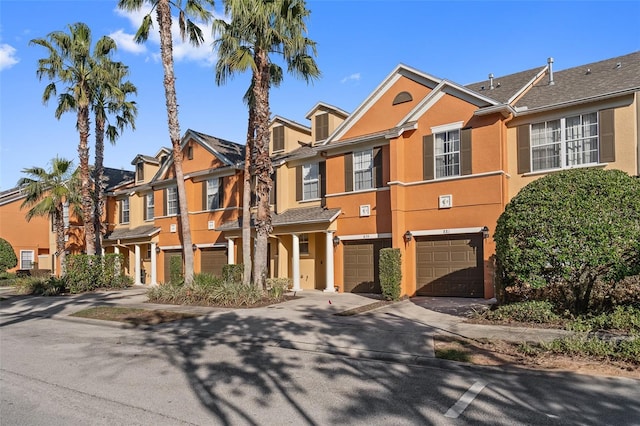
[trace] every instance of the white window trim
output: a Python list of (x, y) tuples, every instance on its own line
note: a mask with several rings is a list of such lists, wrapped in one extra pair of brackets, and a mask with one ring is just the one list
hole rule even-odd
[[(19, 261), (20, 265), (19, 264), (21, 270), (30, 269), (28, 270), (34, 269), (35, 257), (35, 251), (33, 250), (20, 250), (20, 257)], [(31, 264), (29, 268), (23, 268), (23, 253), (31, 253), (31, 261), (30, 259)]]
[[(298, 235), (299, 241), (299, 252), (300, 256), (310, 256), (310, 243), (309, 234), (307, 233), (303, 233)], [(303, 251), (302, 248), (303, 242), (303, 238), (306, 239), (306, 243), (307, 247), (306, 251)]]
[[(177, 216), (179, 211), (178, 194), (177, 187), (168, 187), (166, 192), (167, 196), (165, 201), (166, 205), (167, 218), (168, 217)], [(169, 195), (170, 192), (174, 192), (175, 190), (175, 212), (170, 212)]]
[[(302, 200), (300, 201), (306, 202), (310, 201), (319, 200), (318, 193), (320, 189), (319, 163), (308, 163), (302, 165)], [(305, 189), (305, 185), (309, 184), (310, 185), (316, 183), (318, 191), (316, 193), (314, 197), (309, 198), (305, 198), (306, 193)], [(316, 173), (314, 178), (309, 179), (305, 179), (305, 168), (307, 167), (311, 168), (315, 165), (316, 167)]]
[[(557, 117), (529, 124), (529, 149), (530, 169), (532, 171), (525, 174), (526, 175), (544, 174), (550, 172), (578, 168), (590, 167), (604, 165), (600, 161), (600, 118), (597, 111), (585, 111), (583, 112), (578, 112), (574, 114), (561, 117)], [(597, 160), (593, 162), (574, 165), (566, 165), (567, 142), (566, 135), (566, 119), (578, 116), (590, 115), (594, 113), (596, 117), (597, 135), (594, 137), (597, 138)], [(560, 150), (560, 166), (550, 168), (534, 170), (534, 164), (533, 151), (534, 147), (532, 143), (532, 127), (535, 125), (551, 122), (556, 120), (560, 121)], [(552, 143), (547, 143), (544, 145), (552, 145)], [(535, 148), (542, 146), (543, 145), (539, 145)]]
[[(212, 203), (208, 200), (211, 196), (219, 198), (219, 194), (220, 178), (210, 178), (205, 180), (207, 186), (206, 189), (206, 193), (207, 211), (212, 211), (220, 209), (220, 207), (218, 204), (217, 208), (211, 208)], [(212, 192), (210, 192), (210, 184), (213, 180), (214, 184), (212, 187)]]
[[(150, 193), (145, 195), (145, 201), (146, 221), (153, 221), (153, 220), (155, 216), (155, 198), (154, 193)], [(150, 195), (153, 202), (153, 204), (149, 205), (149, 203)], [(151, 215), (149, 215), (149, 208), (151, 208)]]
[(454, 130), (458, 130), (462, 128), (464, 123), (463, 121), (460, 121), (456, 122), (442, 125), (436, 126), (431, 127), (431, 133), (435, 136), (436, 133), (441, 133)]
[[(433, 161), (434, 163), (433, 168), (434, 180), (438, 180), (456, 178), (461, 176), (461, 131), (461, 127), (463, 122), (459, 122), (454, 125), (460, 125), (460, 127), (456, 127), (452, 124), (453, 125), (437, 126), (431, 130), (440, 128), (445, 129), (433, 133)], [(452, 132), (454, 131), (458, 131), (458, 151), (453, 151), (447, 153), (441, 154), (436, 154), (436, 145), (437, 141), (436, 138), (438, 134)], [(455, 154), (457, 152), (458, 154), (458, 174), (447, 176), (437, 176), (438, 171), (437, 158), (449, 155)]]
[[(129, 224), (130, 222), (130, 201), (128, 197), (120, 200), (120, 218), (122, 219), (121, 224)], [(125, 218), (125, 210), (128, 216), (126, 221), (124, 220)], [(124, 209), (125, 205), (125, 201), (126, 203), (126, 210)]]

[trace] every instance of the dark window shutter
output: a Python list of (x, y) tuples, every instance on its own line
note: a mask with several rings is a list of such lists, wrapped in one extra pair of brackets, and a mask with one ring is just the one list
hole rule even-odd
[(224, 188), (224, 179), (225, 178), (221, 177), (218, 180), (218, 208), (224, 208), (224, 195), (225, 197)]
[(353, 160), (352, 153), (348, 153), (344, 155), (345, 182), (345, 192), (353, 192)]
[(123, 202), (121, 199), (119, 202), (119, 223), (123, 223)]
[(202, 183), (202, 210), (209, 210), (210, 207), (207, 202), (207, 184), (208, 186), (207, 180), (204, 180)]
[(274, 205), (276, 204), (277, 188), (277, 173), (275, 169), (272, 175), (272, 184), (270, 192), (270, 204)]
[(284, 130), (285, 130), (284, 126), (278, 126), (273, 128), (273, 151), (277, 151), (284, 150)]
[(600, 145), (599, 149), (600, 153), (600, 162), (604, 163), (607, 162), (615, 162), (615, 122), (614, 109), (609, 109), (607, 110), (603, 110), (599, 112), (599, 139)]
[(377, 188), (383, 187), (384, 185), (382, 181), (383, 179), (383, 152), (382, 147), (377, 147), (373, 149), (373, 170), (372, 172), (374, 180), (374, 187)]
[(319, 162), (319, 182), (320, 180), (319, 191), (320, 192), (319, 196), (321, 199), (321, 205), (324, 207), (326, 204), (326, 161), (321, 161), (323, 162)]
[(168, 201), (167, 196), (167, 189), (164, 189), (163, 192), (162, 214), (162, 216), (166, 216), (167, 214), (167, 205)]
[(466, 129), (461, 129), (460, 134), (460, 167), (461, 165), (460, 171), (461, 175), (468, 175), (472, 174), (472, 158), (471, 127)]
[(303, 198), (303, 187), (302, 166), (301, 165), (296, 167), (296, 201), (301, 201)]
[(328, 136), (328, 113), (324, 113), (315, 116), (316, 137), (316, 141), (320, 141), (326, 139)]
[(530, 160), (530, 124), (518, 126), (517, 133), (517, 149), (518, 157), (517, 161), (518, 165), (518, 173), (520, 174), (527, 173), (531, 171)]
[(423, 137), (423, 180), (434, 180), (434, 152), (433, 135), (427, 135)]
[(143, 199), (144, 204), (143, 209), (143, 220), (145, 221), (149, 219), (147, 214), (147, 210), (149, 195), (145, 195)]

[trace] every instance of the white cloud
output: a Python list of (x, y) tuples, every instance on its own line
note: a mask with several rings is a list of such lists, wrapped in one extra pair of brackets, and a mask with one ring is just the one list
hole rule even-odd
[(17, 52), (15, 48), (7, 44), (0, 44), (0, 70), (8, 69), (19, 62), (19, 58), (17, 58), (16, 53)]
[[(124, 30), (118, 30), (110, 35), (117, 42), (119, 47), (126, 51), (137, 54), (149, 51), (151, 59), (158, 61), (160, 57), (159, 50), (159, 38), (158, 25), (156, 20), (155, 13), (152, 13), (153, 26), (149, 33), (149, 37), (147, 41), (144, 45), (138, 45), (133, 40), (134, 34), (140, 26), (144, 16), (151, 10), (148, 7), (140, 11), (130, 12), (116, 9), (116, 13), (129, 21), (133, 33), (129, 34)], [(201, 45), (197, 47), (190, 44), (187, 40), (183, 41), (180, 36), (179, 26), (176, 18), (174, 15), (172, 25), (173, 51), (175, 61), (189, 61), (196, 62), (206, 65), (212, 65), (215, 61), (216, 57), (212, 47), (214, 39), (211, 33), (211, 26), (200, 23), (196, 23), (201, 28), (204, 41)]]
[(341, 83), (345, 83), (349, 81), (359, 81), (361, 76), (360, 73), (355, 73), (343, 78), (341, 81)]

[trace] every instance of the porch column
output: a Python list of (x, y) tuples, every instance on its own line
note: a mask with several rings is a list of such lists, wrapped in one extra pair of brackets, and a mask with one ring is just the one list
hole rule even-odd
[(134, 277), (134, 282), (137, 286), (141, 284), (140, 276), (141, 272), (141, 267), (140, 263), (141, 261), (140, 246), (139, 244), (135, 244), (135, 251), (134, 249), (135, 256)]
[(114, 248), (114, 252), (115, 254), (119, 254), (120, 253), (119, 246), (115, 245)]
[(157, 245), (155, 242), (151, 242), (151, 280), (150, 285), (154, 285), (153, 286), (157, 285), (157, 256), (156, 249)]
[(323, 292), (335, 292), (334, 279), (334, 262), (333, 231), (326, 231), (325, 257), (326, 273), (326, 286)]
[(230, 238), (227, 238), (227, 244), (228, 264), (235, 264), (235, 248), (234, 239)]
[(292, 234), (292, 239), (293, 245), (292, 252), (292, 278), (293, 282), (292, 291), (303, 291), (300, 287), (300, 267), (299, 244), (299, 236), (296, 234)]

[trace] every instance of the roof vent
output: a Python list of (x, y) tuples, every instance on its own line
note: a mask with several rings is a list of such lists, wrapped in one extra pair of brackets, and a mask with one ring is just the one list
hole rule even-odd
[(490, 85), (489, 89), (492, 90), (494, 89), (494, 77), (493, 73), (490, 73), (488, 76), (490, 84)]
[(621, 62), (617, 62), (616, 65), (615, 69), (616, 68), (617, 69), (621, 68), (622, 65)]
[(481, 91), (484, 91), (485, 90), (485, 86), (483, 84), (480, 88)]
[(591, 69), (589, 68), (587, 68), (586, 75), (590, 75), (591, 73)]
[(549, 77), (549, 85), (553, 85), (555, 84), (553, 76), (553, 64), (554, 60), (553, 57), (549, 57), (547, 61), (548, 61)]

